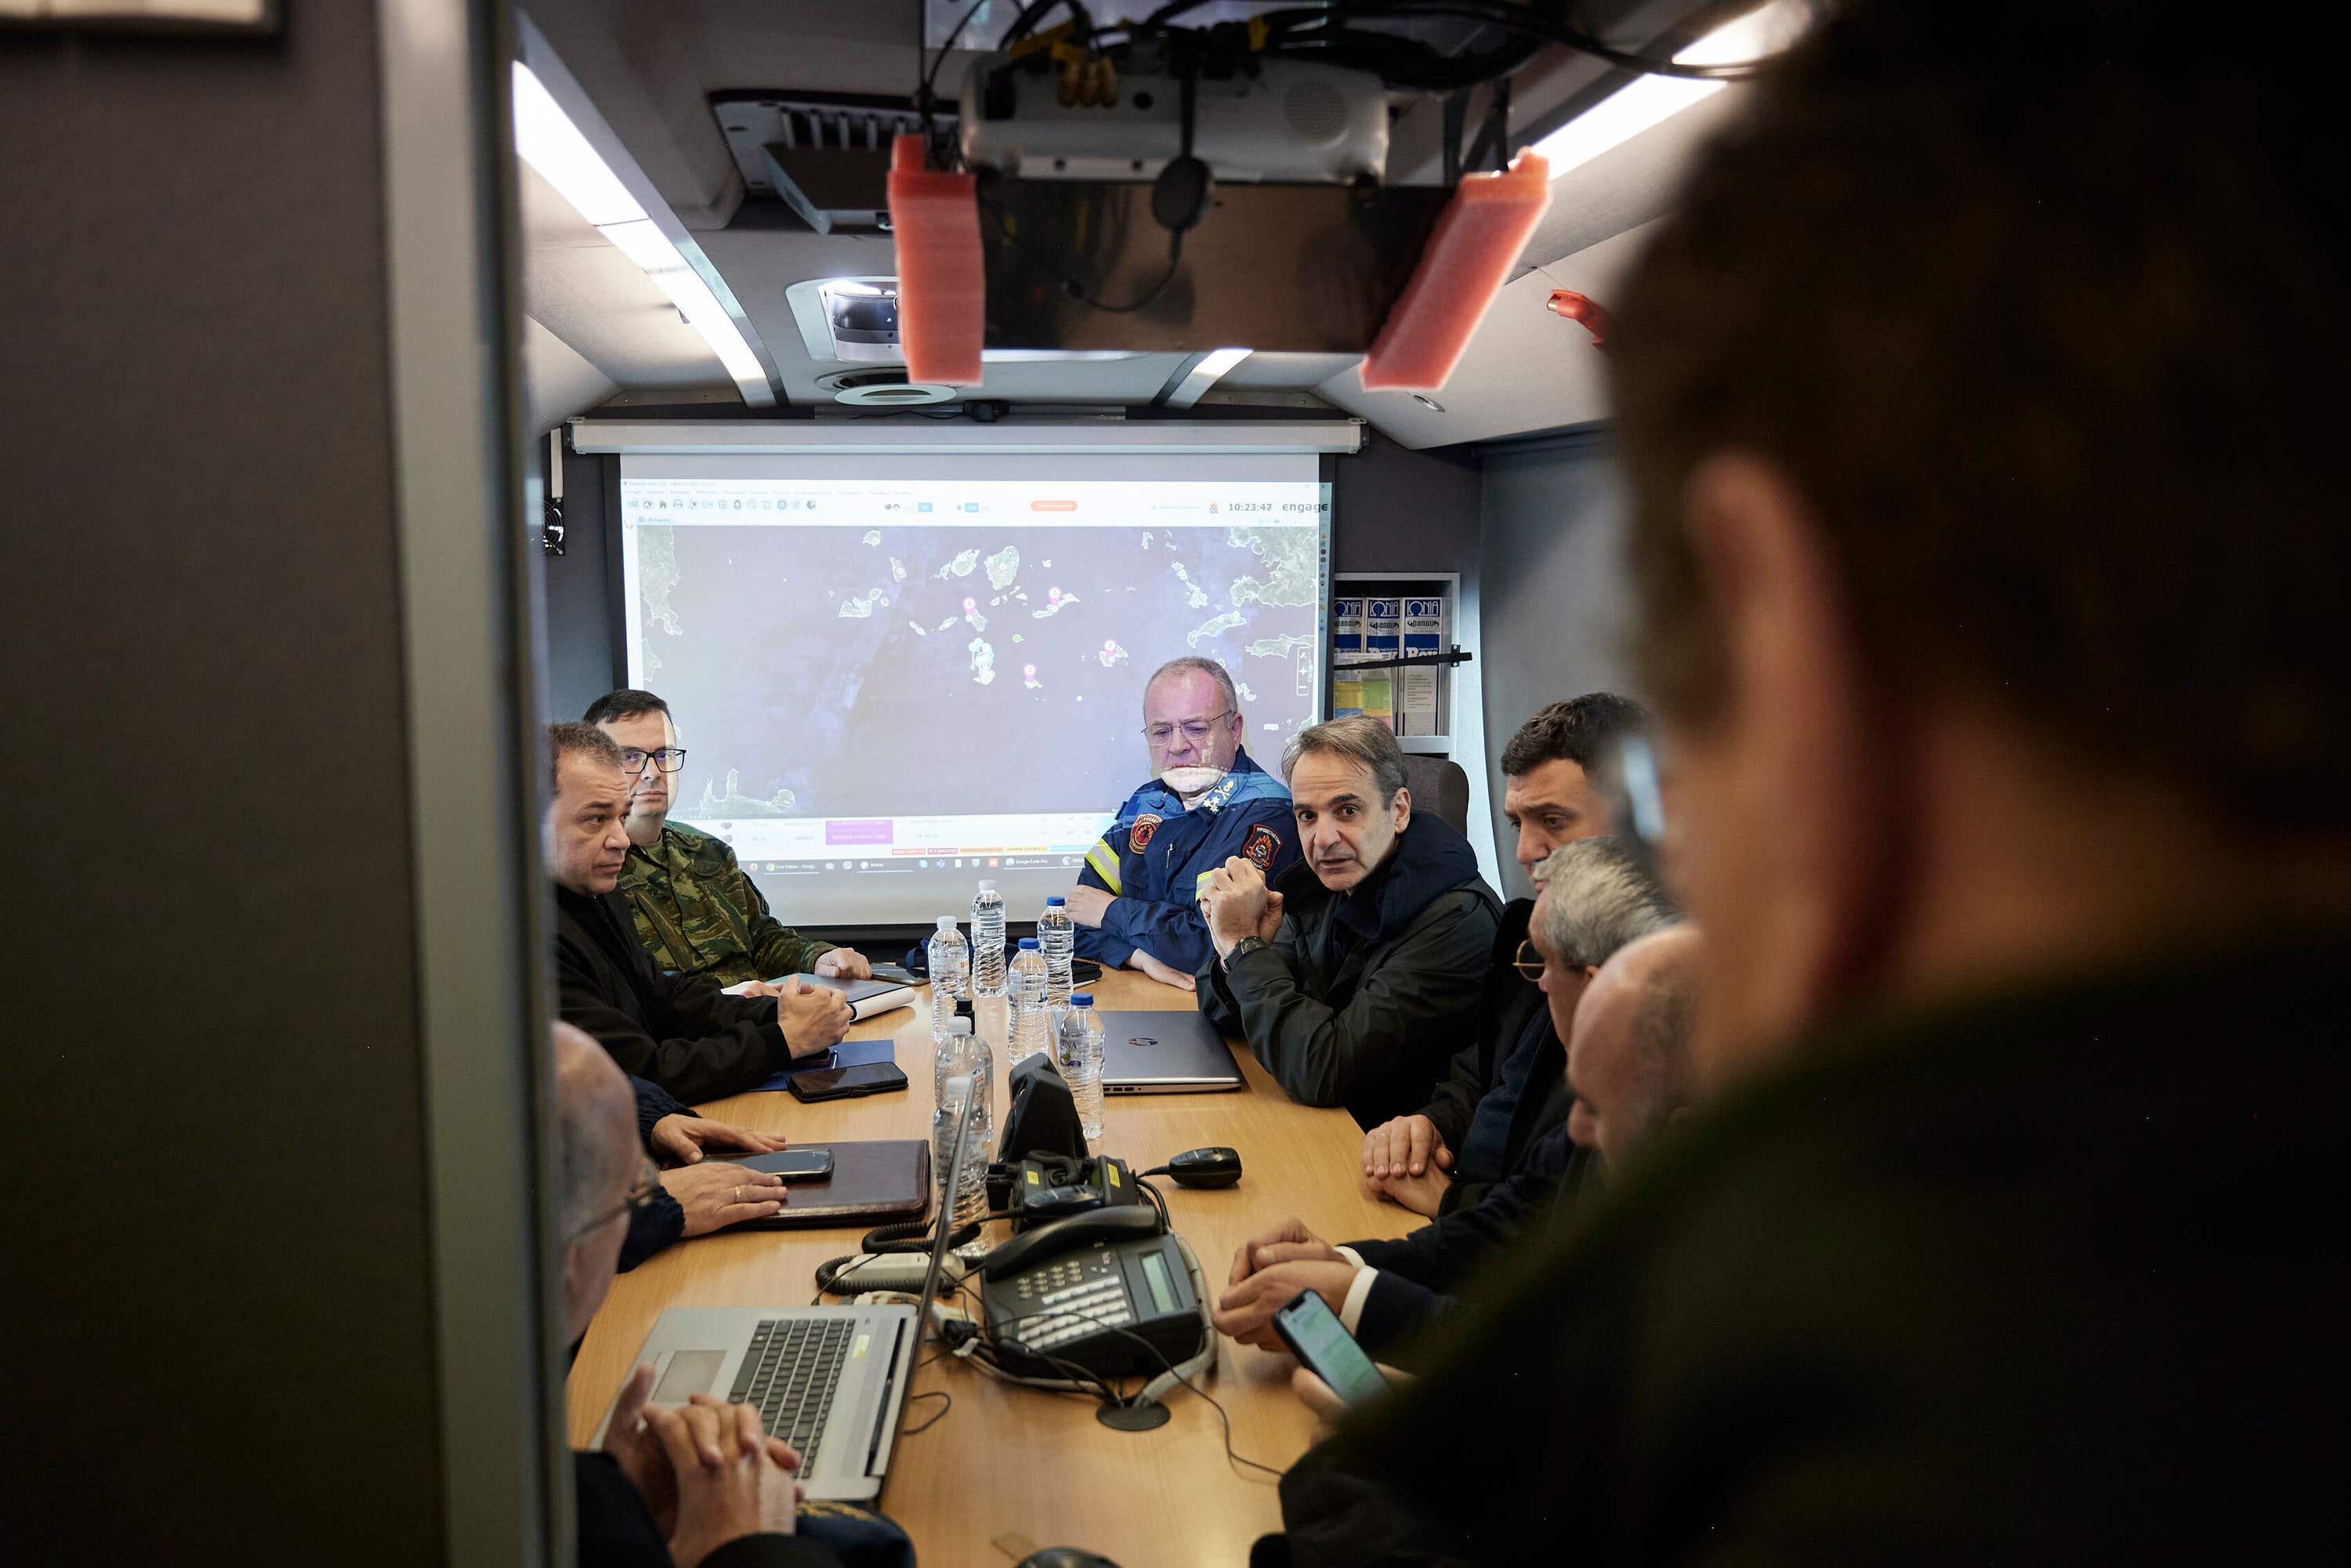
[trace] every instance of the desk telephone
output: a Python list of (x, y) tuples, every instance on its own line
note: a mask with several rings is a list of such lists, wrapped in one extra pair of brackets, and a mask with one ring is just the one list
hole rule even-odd
[(1155, 1204), (1123, 1202), (1038, 1225), (995, 1249), (979, 1264), (987, 1336), (1004, 1370), (1024, 1376), (1060, 1379), (1072, 1365), (1102, 1376), (1164, 1374), (1190, 1361), (1212, 1344), (1196, 1264), (1180, 1239), (1167, 1230)]

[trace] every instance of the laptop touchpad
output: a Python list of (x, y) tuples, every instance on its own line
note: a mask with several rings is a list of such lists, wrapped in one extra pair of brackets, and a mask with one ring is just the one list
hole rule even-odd
[(726, 1353), (718, 1351), (681, 1351), (674, 1354), (651, 1397), (653, 1402), (664, 1404), (684, 1404), (692, 1395), (711, 1393), (726, 1357)]

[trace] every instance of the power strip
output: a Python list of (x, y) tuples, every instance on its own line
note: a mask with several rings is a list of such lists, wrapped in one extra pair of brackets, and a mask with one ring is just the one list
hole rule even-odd
[[(826, 1287), (831, 1293), (850, 1295), (881, 1291), (913, 1295), (920, 1293), (930, 1264), (927, 1252), (858, 1254), (843, 1263)], [(952, 1251), (942, 1262), (941, 1294), (946, 1294), (966, 1277), (971, 1267)]]

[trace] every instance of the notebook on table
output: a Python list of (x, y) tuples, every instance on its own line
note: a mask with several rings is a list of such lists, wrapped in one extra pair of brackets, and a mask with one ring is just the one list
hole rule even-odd
[[(884, 1012), (913, 1006), (914, 988), (905, 982), (887, 978), (849, 979), (801, 972), (776, 977), (764, 983), (777, 987), (797, 981), (836, 991), (849, 1003), (852, 1019), (861, 1021)], [(726, 995), (740, 995), (748, 982), (722, 988)]]
[(1105, 1092), (1115, 1094), (1199, 1092), (1238, 1090), (1245, 1082), (1224, 1039), (1213, 1024), (1196, 1010), (1096, 1011), (1103, 1028)]

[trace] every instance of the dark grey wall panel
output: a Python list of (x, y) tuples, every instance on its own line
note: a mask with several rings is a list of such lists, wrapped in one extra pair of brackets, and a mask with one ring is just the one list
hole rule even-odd
[(566, 554), (542, 559), (548, 667), (546, 718), (577, 720), (591, 700), (622, 683), (625, 661), (621, 626), (614, 621), (611, 580), (620, 563), (607, 553), (618, 547), (608, 528), (608, 481), (618, 459), (566, 453), (564, 460)]
[(1338, 458), (1332, 483), (1333, 572), (1461, 573), (1465, 602), (1473, 602), (1479, 566), (1480, 486), (1476, 455), (1465, 448), (1412, 451), (1367, 430), (1364, 452)]
[(23, 1337), (11, 1381), (15, 1533), (87, 1559), (431, 1563), (444, 1560), (413, 947), (400, 620), (391, 480), (374, 6), (298, 5), (281, 40), (257, 45), (7, 38), (0, 52), (0, 209), (13, 215), (0, 266), (0, 455), (10, 586), (5, 633), (15, 802), (10, 931), (22, 971), (6, 1022), (21, 1200), (8, 1293)]
[[(1530, 444), (1489, 448), (1484, 455), (1480, 578), (1485, 662), (1483, 686), (1489, 745), (1496, 758), (1520, 724), (1547, 702), (1595, 690), (1631, 692), (1625, 638), (1632, 606), (1623, 559), (1625, 508), (1604, 434), (1584, 433)], [(1514, 841), (1502, 817), (1503, 779), (1495, 770), (1491, 798), (1497, 837), (1506, 862)], [(1506, 872), (1513, 896), (1532, 894), (1524, 876), (1512, 863)]]

